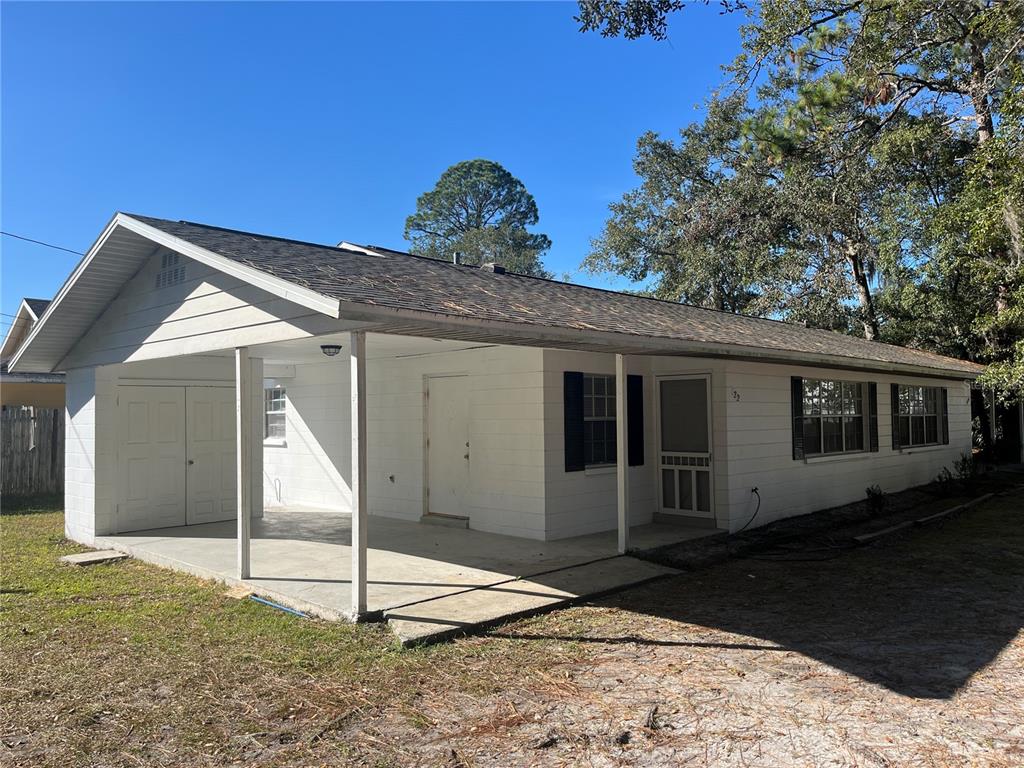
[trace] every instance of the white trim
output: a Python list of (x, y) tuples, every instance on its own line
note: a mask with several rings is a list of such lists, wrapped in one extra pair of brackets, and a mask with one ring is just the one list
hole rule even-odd
[(18, 362), (30, 346), (50, 317), (56, 310), (98, 252), (117, 226), (119, 213), (112, 218), (96, 240), (76, 266), (64, 283), (32, 330), (10, 362), (8, 370), (14, 370)]
[[(445, 338), (444, 331), (474, 329), (493, 332), (501, 336), (502, 340), (490, 343), (510, 344), (509, 338), (541, 343), (536, 346), (608, 353), (619, 350), (628, 355), (669, 354), (689, 357), (718, 358), (853, 371), (889, 373), (946, 380), (971, 381), (981, 374), (915, 365), (815, 353), (806, 353), (744, 345), (644, 336), (635, 334), (538, 325), (526, 322), (503, 321), (405, 308), (390, 307), (340, 300), (340, 317), (347, 320), (379, 323), (400, 320), (414, 320), (424, 328), (436, 333), (435, 338)], [(375, 332), (387, 332), (386, 324)], [(481, 343), (487, 343), (487, 338), (480, 338)]]
[[(20, 330), (27, 323), (29, 334), (39, 319), (32, 310), (25, 299), (22, 300), (11, 324), (0, 345), (0, 357), (7, 355), (7, 348), (10, 340), (16, 330)], [(24, 312), (30, 317), (28, 318), (23, 317)]]
[(144, 223), (125, 214), (120, 213), (115, 217), (118, 224), (159, 244), (176, 251), (192, 259), (251, 284), (279, 297), (335, 318), (339, 317), (339, 301), (251, 267), (246, 266)]
[[(714, 453), (713, 373), (709, 371), (697, 371), (677, 374), (665, 374), (655, 376), (654, 398), (656, 491), (657, 495), (657, 509), (660, 514), (690, 517), (706, 518), (718, 522), (715, 480), (716, 467)], [(707, 465), (709, 500), (709, 511), (670, 509), (664, 506), (663, 499), (661, 412), (661, 396), (660, 386), (663, 381), (701, 379), (705, 381), (706, 389), (707, 436), (708, 442)], [(675, 498), (677, 505), (680, 501), (679, 472), (675, 471)], [(695, 507), (697, 502), (696, 476), (691, 490)]]
[[(198, 262), (255, 286), (281, 298), (335, 318), (339, 317), (339, 301), (219, 255), (155, 228), (119, 211), (114, 215), (101, 234), (79, 262), (10, 361), (9, 369), (13, 372), (21, 358), (103, 247), (110, 235), (119, 227), (142, 236), (157, 245), (172, 249)], [(68, 344), (68, 351), (74, 347), (76, 342)], [(60, 357), (64, 359), (68, 355), (66, 350)]]

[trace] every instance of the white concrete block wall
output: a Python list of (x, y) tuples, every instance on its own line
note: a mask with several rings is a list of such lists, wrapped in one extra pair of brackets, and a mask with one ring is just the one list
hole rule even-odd
[[(785, 518), (865, 499), (867, 486), (877, 484), (886, 492), (894, 492), (932, 481), (944, 466), (951, 467), (957, 456), (971, 448), (969, 385), (960, 381), (804, 367), (730, 361), (726, 365), (725, 389), (728, 414), (724, 456), (728, 466), (728, 525), (735, 531), (749, 520), (757, 505), (751, 488), (758, 487), (762, 503), (753, 526)], [(879, 451), (794, 460), (792, 456), (790, 381), (792, 376), (878, 383)], [(890, 384), (897, 383), (944, 387), (948, 388), (950, 443), (944, 445), (894, 451), (891, 439)]]
[[(464, 508), (474, 529), (533, 538), (544, 538), (543, 389), (542, 350), (491, 346), (403, 357), (374, 357), (373, 337), (368, 338), (368, 495), (371, 514), (418, 521), (425, 510), (424, 450), (425, 378), (434, 375), (466, 375), (469, 389), (470, 486)], [(264, 497), (267, 505), (303, 505), (343, 511), (350, 507), (350, 477), (348, 358), (344, 353), (324, 363), (294, 365), (294, 376), (278, 380), (287, 389), (286, 444), (264, 446)]]
[(116, 446), (116, 377), (110, 367), (95, 367), (68, 370), (66, 378), (65, 463), (65, 535), (72, 540), (88, 545), (92, 544), (95, 536), (109, 533), (114, 523), (114, 481)]
[(286, 436), (283, 444), (267, 440), (263, 446), (263, 497), (266, 506), (296, 505), (347, 511), (350, 507), (350, 454), (349, 361), (346, 354), (322, 362), (294, 366), (294, 375), (285, 377), (270, 377), (269, 381), (286, 388)]

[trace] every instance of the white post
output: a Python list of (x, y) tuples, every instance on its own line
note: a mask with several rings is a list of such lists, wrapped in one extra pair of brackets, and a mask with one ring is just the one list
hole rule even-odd
[(250, 575), (251, 499), (251, 453), (252, 431), (251, 415), (252, 401), (252, 368), (246, 347), (235, 348), (236, 398), (236, 464), (237, 512), (237, 570), (239, 579), (248, 579)]
[(617, 443), (616, 456), (618, 523), (618, 553), (623, 554), (629, 549), (629, 507), (628, 460), (627, 388), (626, 357), (616, 353), (616, 439)]
[(351, 514), (351, 545), (352, 579), (351, 584), (352, 618), (357, 619), (366, 612), (367, 572), (367, 456), (365, 332), (355, 331), (350, 334), (350, 350), (351, 372), (350, 378), (351, 400), (351, 459), (352, 463), (351, 480), (352, 509)]

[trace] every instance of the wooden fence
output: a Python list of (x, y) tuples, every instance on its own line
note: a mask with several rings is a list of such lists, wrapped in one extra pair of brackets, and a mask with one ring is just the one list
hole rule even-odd
[(64, 409), (49, 409), (9, 406), (0, 411), (0, 493), (7, 495), (26, 495), (64, 492)]

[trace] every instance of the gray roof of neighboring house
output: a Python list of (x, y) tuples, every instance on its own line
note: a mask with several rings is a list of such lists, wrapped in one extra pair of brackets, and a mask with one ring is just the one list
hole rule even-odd
[(31, 311), (35, 314), (37, 318), (41, 317), (51, 302), (50, 299), (26, 298), (23, 300), (28, 304)]
[(132, 218), (212, 252), (334, 299), (360, 304), (421, 311), (434, 314), (566, 329), (627, 334), (645, 337), (857, 359), (890, 364), (922, 366), (950, 373), (979, 374), (983, 366), (920, 350), (879, 343), (844, 334), (765, 319), (749, 317), (650, 298), (509, 273), (504, 274), (379, 248), (374, 254), (180, 221), (171, 221), (129, 214)]
[(65, 381), (65, 374), (61, 373), (37, 372), (8, 372), (8, 361), (4, 361), (0, 363), (0, 382), (16, 383), (20, 382), (25, 383), (44, 383), (48, 384), (52, 383), (63, 384)]

